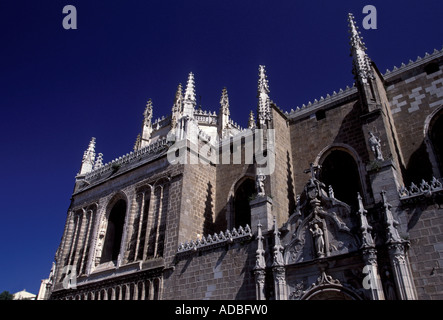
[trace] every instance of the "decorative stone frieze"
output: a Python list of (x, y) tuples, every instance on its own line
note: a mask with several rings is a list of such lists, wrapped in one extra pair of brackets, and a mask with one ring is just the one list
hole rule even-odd
[(217, 233), (206, 236), (208, 237), (203, 236), (199, 239), (189, 241), (185, 243), (180, 243), (177, 250), (178, 254), (186, 253), (190, 253), (204, 250), (208, 250), (217, 247), (232, 243), (252, 239), (252, 232), (250, 227), (247, 224), (245, 228), (241, 226), (237, 229), (233, 227), (232, 231), (228, 230), (224, 232)]

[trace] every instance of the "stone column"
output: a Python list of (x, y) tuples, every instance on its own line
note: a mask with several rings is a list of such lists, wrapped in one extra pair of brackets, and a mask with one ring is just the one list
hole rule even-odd
[(417, 298), (411, 272), (408, 263), (406, 252), (408, 242), (401, 239), (398, 232), (397, 228), (400, 224), (395, 220), (391, 211), (392, 206), (387, 201), (386, 196), (386, 192), (382, 191), (381, 196), (384, 209), (384, 219), (386, 230), (386, 235), (389, 258), (390, 260), (397, 291), (399, 300), (416, 300)]
[(153, 257), (156, 258), (157, 256), (158, 247), (158, 243), (160, 228), (161, 221), (163, 213), (163, 195), (165, 184), (164, 184), (160, 186), (160, 194), (158, 207), (158, 211), (155, 228), (156, 228), (155, 231), (154, 250)]
[(265, 295), (265, 277), (266, 273), (265, 272), (266, 264), (264, 256), (265, 252), (263, 245), (263, 241), (264, 237), (263, 238), (262, 233), (261, 226), (260, 221), (257, 226), (257, 241), (256, 260), (256, 264), (254, 268), (255, 279), (256, 283), (256, 300), (266, 300)]
[(265, 270), (256, 270), (254, 271), (256, 286), (256, 299), (259, 300), (266, 300), (265, 293)]
[(132, 300), (138, 300), (138, 283), (134, 282), (133, 285), (134, 288)]
[(126, 284), (124, 285), (126, 289), (125, 292), (125, 296), (124, 300), (130, 300), (130, 284)]
[(275, 216), (274, 219), (274, 249), (273, 247), (274, 255), (272, 268), (274, 279), (275, 300), (287, 300), (288, 297), (287, 290), (284, 261), (283, 256), (283, 247), (280, 241), (280, 234), (277, 224)]
[(56, 258), (56, 266), (54, 278), (54, 284), (60, 280), (62, 273), (61, 275), (62, 270), (65, 265), (64, 261), (65, 262), (70, 252), (69, 250), (72, 239), (72, 234), (74, 226), (74, 212), (69, 209), (66, 221), (63, 235), (62, 242), (59, 248), (59, 251)]
[(272, 267), (274, 279), (275, 299), (278, 300), (287, 300), (288, 295), (287, 294), (287, 288), (285, 272), (285, 268), (282, 266), (280, 266), (276, 267)]
[(149, 240), (150, 228), (152, 223), (153, 215), (153, 208), (155, 205), (155, 199), (156, 201), (155, 192), (155, 186), (149, 185), (151, 189), (150, 200), (150, 204), (148, 210), (146, 222), (145, 237), (144, 245), (143, 250), (143, 257), (142, 259), (143, 261), (147, 259)]
[(367, 274), (363, 281), (363, 287), (369, 291), (368, 297), (369, 296), (371, 300), (385, 300), (385, 298), (381, 281), (378, 271), (377, 258), (377, 252), (375, 248), (365, 248), (363, 251), (363, 257), (365, 264), (363, 271), (363, 273)]
[(141, 290), (140, 300), (145, 300), (145, 281), (142, 281), (140, 282), (141, 286), (140, 290)]
[(69, 253), (69, 257), (66, 265), (70, 266), (72, 262), (75, 257), (75, 253), (76, 249), (77, 241), (80, 225), (80, 214), (75, 214), (74, 212), (74, 232), (72, 236), (72, 240), (70, 246)]
[(134, 261), (137, 261), (139, 248), (140, 239), (142, 226), (144, 215), (145, 201), (145, 197), (146, 191), (143, 191), (141, 194), (141, 199), (139, 217), (139, 221), (137, 233), (136, 244), (134, 255)]
[(417, 298), (411, 272), (410, 271), (405, 251), (407, 247), (402, 243), (392, 243), (388, 245), (389, 251), (388, 250), (390, 259), (394, 278), (396, 286), (399, 299), (404, 300), (416, 300)]
[(362, 198), (358, 192), (358, 197), (359, 209), (356, 214), (360, 217), (360, 228), (362, 243), (362, 252), (365, 265), (363, 269), (363, 273), (368, 275), (363, 280), (363, 287), (369, 291), (368, 297), (373, 300), (383, 300), (385, 299), (380, 277), (378, 272), (377, 259), (377, 251), (375, 248), (375, 243), (372, 236), (372, 232), (373, 228), (369, 225), (367, 218), (367, 211), (364, 207)]
[[(81, 264), (79, 270), (79, 274), (82, 274), (83, 272), (84, 265), (87, 263), (87, 258), (86, 254), (89, 244), (89, 239), (91, 231), (91, 227), (93, 219), (93, 211), (91, 210), (89, 210), (85, 213), (87, 225), (86, 236), (84, 244), (82, 257)], [(89, 218), (88, 220), (87, 215), (89, 212)]]

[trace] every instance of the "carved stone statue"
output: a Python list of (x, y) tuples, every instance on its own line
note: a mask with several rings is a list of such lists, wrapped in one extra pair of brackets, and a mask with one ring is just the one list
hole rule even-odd
[(101, 225), (99, 233), (99, 238), (98, 236), (95, 252), (95, 266), (99, 265), (100, 263), (101, 258), (102, 250), (104, 239), (106, 232), (106, 223), (103, 221), (101, 224)]
[(380, 138), (376, 137), (372, 132), (369, 132), (369, 145), (376, 159), (379, 160), (383, 161), (384, 159), (381, 150), (381, 142)]
[(265, 196), (264, 182), (266, 178), (266, 176), (260, 174), (256, 176), (256, 182), (257, 196), (260, 197)]
[(324, 257), (325, 251), (325, 243), (324, 239), (323, 232), (319, 226), (317, 225), (319, 224), (314, 224), (314, 230), (311, 228), (309, 229), (314, 239), (315, 246), (317, 257), (320, 257), (318, 258)]

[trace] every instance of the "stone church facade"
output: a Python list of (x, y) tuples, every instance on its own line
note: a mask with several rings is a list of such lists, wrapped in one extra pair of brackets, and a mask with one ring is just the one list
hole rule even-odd
[(147, 103), (141, 130), (132, 152), (105, 164), (93, 138), (84, 154), (80, 170), (77, 176), (62, 238), (49, 279), (45, 282), (47, 298), (89, 300), (222, 299), (294, 300), (317, 299), (443, 299), (443, 186), (443, 49), (382, 73), (368, 56), (352, 15), (349, 19), (350, 42), (355, 85), (290, 111), (283, 111), (272, 102), (265, 66), (259, 66), (257, 113), (251, 112), (247, 128), (242, 128), (230, 118), (228, 91), (223, 88), (219, 113), (204, 111), (197, 107), (193, 73), (189, 74), (186, 87), (178, 86), (170, 115), (152, 121), (152, 101)]

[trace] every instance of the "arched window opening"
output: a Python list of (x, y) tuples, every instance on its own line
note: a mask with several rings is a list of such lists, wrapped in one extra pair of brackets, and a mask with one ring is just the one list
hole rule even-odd
[(101, 258), (101, 263), (112, 261), (116, 261), (118, 257), (120, 249), (123, 232), (126, 210), (126, 203), (123, 199), (119, 199), (113, 207), (109, 215), (107, 228), (106, 235), (103, 248), (103, 252)]
[(440, 112), (440, 114), (436, 120), (431, 123), (429, 135), (435, 155), (436, 160), (440, 173), (442, 173), (443, 171), (443, 112)]
[(357, 193), (363, 195), (360, 181), (360, 177), (357, 164), (352, 156), (347, 152), (339, 150), (334, 150), (323, 160), (319, 178), (326, 186), (326, 191), (328, 191), (329, 186), (332, 186), (335, 198), (348, 204), (355, 211), (358, 207)]
[(241, 226), (245, 227), (247, 223), (250, 227), (251, 223), (251, 209), (249, 203), (256, 192), (255, 183), (252, 179), (247, 179), (241, 183), (237, 189), (235, 193), (234, 200), (234, 227), (237, 228)]

